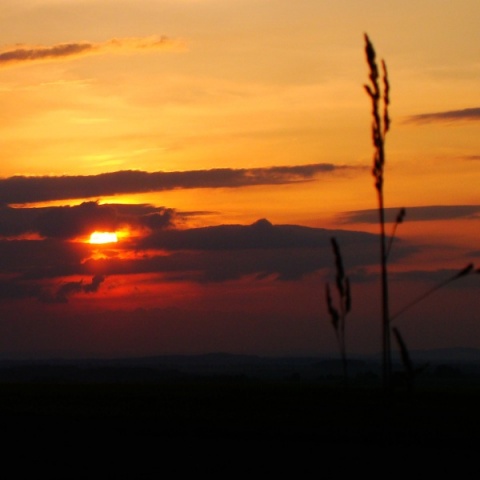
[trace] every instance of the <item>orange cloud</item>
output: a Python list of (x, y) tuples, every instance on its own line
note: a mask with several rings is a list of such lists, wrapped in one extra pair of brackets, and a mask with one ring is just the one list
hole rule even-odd
[(172, 40), (164, 36), (151, 36), (142, 38), (133, 38), (111, 39), (107, 41), (98, 43), (88, 42), (80, 42), (66, 43), (49, 46), (18, 46), (0, 51), (0, 66), (7, 66), (37, 61), (43, 61), (59, 59), (70, 59), (82, 56), (112, 52), (115, 53), (120, 53), (143, 50), (169, 50), (178, 49), (181, 45), (180, 41)]

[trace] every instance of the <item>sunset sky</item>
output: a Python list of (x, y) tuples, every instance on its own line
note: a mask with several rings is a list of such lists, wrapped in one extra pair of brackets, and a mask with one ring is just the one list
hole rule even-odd
[[(102, 357), (219, 352), (271, 355), (306, 355), (336, 352), (335, 338), (324, 300), (325, 281), (334, 282), (335, 274), (330, 238), (337, 237), (352, 284), (352, 311), (347, 320), (347, 349), (358, 354), (380, 351), (377, 202), (371, 172), (372, 158), (370, 101), (363, 88), (368, 78), (363, 36), (366, 31), (387, 65), (391, 87), (391, 126), (386, 145), (385, 198), (389, 223), (403, 206), (407, 213), (393, 244), (390, 267), (391, 313), (470, 263), (480, 267), (480, 4), (477, 0), (389, 0), (101, 0), (1, 0), (0, 17), (0, 357)], [(480, 274), (458, 280), (400, 316), (396, 322), (410, 348), (480, 347)], [(88, 242), (93, 231), (116, 233), (118, 241), (104, 244)]]

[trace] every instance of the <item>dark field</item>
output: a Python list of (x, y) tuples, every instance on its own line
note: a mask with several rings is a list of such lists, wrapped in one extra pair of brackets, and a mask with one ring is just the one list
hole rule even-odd
[(455, 369), (440, 370), (444, 375), (426, 375), (411, 394), (401, 386), (386, 400), (375, 374), (356, 374), (346, 388), (340, 378), (331, 374), (315, 376), (306, 362), (303, 370), (295, 364), (296, 372), (284, 366), (267, 374), (265, 367), (260, 373), (238, 373), (236, 368), (207, 373), (154, 368), (137, 365), (124, 366), (12, 365), (0, 369), (0, 427), (7, 438), (36, 440), (61, 439), (73, 441), (130, 441), (134, 439), (158, 442), (188, 441), (231, 442), (246, 442), (250, 445), (302, 443), (333, 447), (397, 447), (465, 449), (477, 448), (480, 428), (480, 382), (476, 375), (463, 376)]

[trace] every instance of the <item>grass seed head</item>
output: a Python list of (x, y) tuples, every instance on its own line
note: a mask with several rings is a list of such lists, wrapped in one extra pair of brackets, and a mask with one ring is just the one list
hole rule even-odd
[(339, 324), (339, 319), (340, 317), (338, 312), (333, 305), (333, 304), (328, 283), (327, 282), (325, 291), (326, 295), (326, 298), (327, 308), (331, 318), (332, 324), (336, 332), (338, 332)]

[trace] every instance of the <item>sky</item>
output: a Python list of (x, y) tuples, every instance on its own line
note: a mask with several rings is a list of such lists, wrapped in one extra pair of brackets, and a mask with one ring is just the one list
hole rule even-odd
[[(363, 85), (369, 81), (363, 41), (367, 32), (380, 58), (386, 61), (391, 89), (391, 130), (387, 133), (384, 195), (389, 236), (400, 208), (406, 208), (405, 219), (396, 229), (389, 260), (390, 309), (393, 316), (413, 300), (473, 262), (473, 272), (453, 282), (392, 320), (410, 349), (480, 347), (479, 285), (480, 183), (480, 3), (476, 0), (419, 0), (415, 2), (367, 0), (101, 0), (1, 0), (0, 19), (0, 358), (108, 357), (221, 352), (262, 355), (324, 355), (338, 350), (325, 299), (325, 284), (330, 282), (336, 306), (335, 263), (330, 238), (337, 239), (352, 289), (352, 309), (347, 318), (347, 350), (352, 353), (380, 352), (380, 298), (377, 199), (372, 175), (371, 106)], [(116, 233), (116, 243), (90, 243), (93, 232)]]

